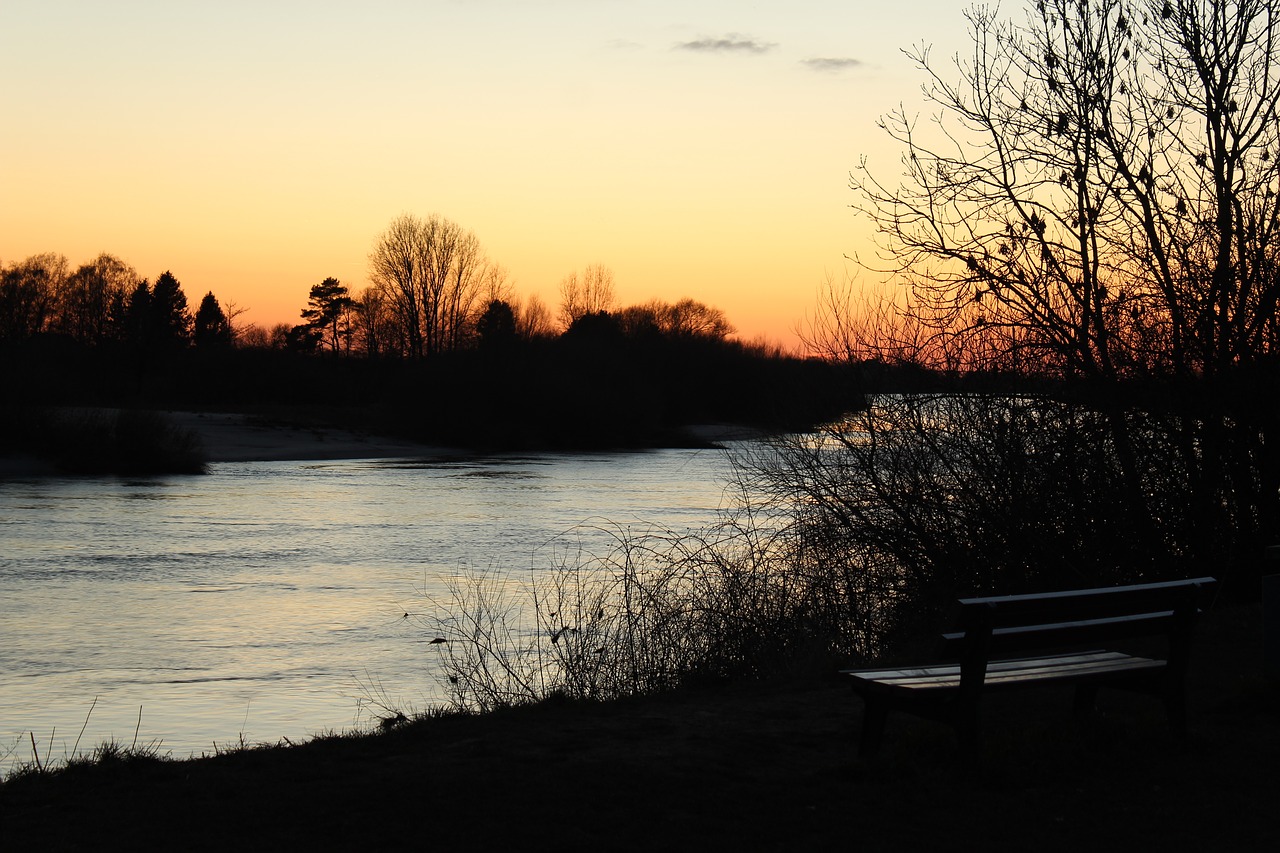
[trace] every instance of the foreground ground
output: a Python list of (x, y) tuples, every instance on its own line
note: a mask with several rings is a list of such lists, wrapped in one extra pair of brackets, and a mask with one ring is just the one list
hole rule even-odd
[(0, 785), (0, 849), (386, 849), (403, 847), (449, 850), (855, 850), (986, 849), (1003, 850), (1280, 850), (1275, 804), (1280, 796), (1280, 692), (1261, 675), (1261, 612), (1249, 607), (1212, 613), (1201, 633), (1192, 684), (1193, 737), (1182, 747), (1165, 726), (1158, 703), (1104, 692), (1101, 719), (1083, 731), (1069, 723), (1069, 696), (1053, 690), (996, 698), (986, 707), (987, 742), (981, 770), (968, 775), (958, 767), (954, 742), (947, 730), (904, 718), (891, 726), (883, 755), (874, 763), (858, 763), (852, 747), (859, 719), (857, 700), (836, 681), (741, 686), (599, 706), (550, 705), (481, 717), (447, 717), (403, 726), (385, 735), (319, 739), (299, 747), (250, 749), (192, 761), (113, 762), (51, 774), (30, 774)]

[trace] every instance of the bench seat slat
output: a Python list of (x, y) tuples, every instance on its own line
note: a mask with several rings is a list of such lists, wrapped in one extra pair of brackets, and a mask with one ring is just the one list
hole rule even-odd
[[(988, 663), (987, 673), (1005, 669), (1015, 669), (1026, 665), (1030, 662), (1042, 662), (1050, 659), (1065, 664), (1077, 662), (1120, 659), (1130, 657), (1120, 652), (1098, 650), (1071, 654), (994, 660)], [(954, 673), (958, 674), (960, 670), (959, 664), (939, 664), (919, 667), (875, 669), (860, 669), (842, 670), (841, 674), (848, 675), (863, 680), (877, 680), (915, 676), (930, 676)]]
[[(1116, 652), (1099, 652), (1094, 653), (996, 661), (989, 662), (983, 688), (998, 688), (1024, 682), (1084, 681), (1121, 673), (1130, 674), (1143, 670), (1158, 670), (1166, 665), (1165, 661), (1131, 656)], [(921, 692), (959, 689), (962, 671), (958, 664), (910, 669), (867, 671), (846, 671), (857, 683), (854, 689)]]

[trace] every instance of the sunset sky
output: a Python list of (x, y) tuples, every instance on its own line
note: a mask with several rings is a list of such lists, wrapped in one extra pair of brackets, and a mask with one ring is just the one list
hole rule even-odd
[(921, 78), (899, 51), (923, 41), (947, 57), (963, 45), (963, 3), (952, 0), (721, 3), (704, 0), (439, 0), (435, 2), (254, 0), (246, 2), (4, 0), (0, 14), (0, 263), (47, 251), (65, 254), (74, 266), (109, 251), (151, 278), (172, 269), (194, 306), (207, 290), (245, 310), (240, 323), (295, 323), (312, 285), (332, 275), (356, 292), (367, 286), (367, 258), (375, 237), (399, 213), (438, 214), (474, 231), (491, 259), (507, 268), (519, 296), (537, 293), (554, 308), (561, 278), (596, 262), (612, 268), (622, 304), (690, 296), (724, 309), (743, 337), (790, 343), (826, 275), (844, 275), (847, 254), (865, 250), (865, 230), (849, 207), (848, 173), (865, 153), (885, 176), (897, 173), (897, 151), (886, 146), (874, 120), (900, 103), (918, 104)]

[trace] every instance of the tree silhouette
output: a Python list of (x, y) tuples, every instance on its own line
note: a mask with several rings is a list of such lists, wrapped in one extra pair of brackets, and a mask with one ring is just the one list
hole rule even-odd
[(192, 336), (193, 343), (198, 347), (205, 348), (230, 346), (233, 336), (230, 321), (213, 293), (209, 292), (203, 298), (194, 316)]
[(118, 317), (118, 307), (136, 285), (138, 277), (134, 269), (117, 257), (103, 253), (91, 262), (82, 265), (66, 279), (57, 301), (57, 318), (54, 325), (60, 331), (83, 343), (98, 344), (112, 336), (112, 316)]
[(68, 263), (65, 257), (51, 252), (30, 257), (3, 270), (0, 276), (0, 340), (24, 340), (47, 330), (56, 310), (57, 296), (67, 276)]
[(150, 309), (151, 315), (150, 320), (156, 340), (166, 347), (183, 347), (190, 341), (192, 320), (188, 308), (188, 302), (179, 282), (169, 271), (165, 271), (157, 279), (151, 291)]
[(970, 59), (956, 61), (956, 80), (923, 49), (912, 54), (929, 79), (927, 94), (942, 111), (943, 131), (929, 133), (902, 111), (884, 118), (883, 127), (905, 150), (906, 180), (898, 187), (881, 183), (864, 167), (852, 180), (914, 298), (910, 311), (927, 320), (933, 354), (977, 366), (997, 365), (1107, 378), (1160, 375), (1187, 378), (1221, 373), (1273, 353), (1280, 332), (1276, 313), (1280, 282), (1274, 272), (1280, 225), (1274, 188), (1280, 178), (1280, 82), (1277, 71), (1280, 5), (1274, 0), (1173, 0), (1132, 4), (1117, 0), (1038, 0), (1021, 25), (1007, 22), (986, 6), (968, 13), (975, 51)]
[[(1119, 474), (1115, 481), (1153, 555), (1170, 550), (1211, 560), (1249, 560), (1280, 525), (1280, 413), (1275, 392), (1280, 341), (1280, 198), (1280, 0), (1035, 0), (1019, 23), (1004, 19), (993, 6), (968, 12), (973, 51), (946, 66), (923, 48), (910, 53), (923, 72), (937, 121), (927, 126), (902, 109), (882, 119), (882, 128), (902, 147), (903, 178), (883, 183), (865, 163), (850, 177), (862, 210), (877, 229), (893, 280), (905, 287), (879, 334), (864, 336), (858, 355), (903, 355), (936, 367), (1032, 374), (1068, 381), (1083, 409), (1104, 416), (1093, 440)], [(826, 328), (846, 332), (858, 324), (835, 322)]]
[(466, 338), (480, 292), (501, 286), (490, 279), (491, 266), (485, 259), (476, 236), (455, 223), (438, 216), (421, 219), (408, 213), (396, 218), (378, 238), (370, 258), (370, 279), (385, 297), (385, 306), (394, 319), (407, 353), (414, 358), (433, 355), (457, 348)]
[(487, 349), (501, 348), (510, 345), (517, 337), (517, 326), (515, 313), (510, 304), (501, 300), (493, 300), (476, 322), (476, 331), (480, 346)]
[(609, 268), (601, 264), (594, 264), (586, 267), (583, 273), (573, 272), (560, 282), (561, 301), (560, 310), (560, 319), (563, 329), (568, 330), (577, 321), (585, 315), (611, 311), (616, 301), (613, 274)]
[(354, 305), (347, 288), (334, 278), (330, 277), (311, 287), (308, 302), (308, 307), (302, 311), (301, 317), (317, 334), (320, 345), (336, 353), (350, 348), (351, 332), (350, 314)]

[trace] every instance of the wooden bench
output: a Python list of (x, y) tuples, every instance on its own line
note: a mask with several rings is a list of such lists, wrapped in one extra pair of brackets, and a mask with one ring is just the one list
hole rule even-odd
[[(1186, 725), (1185, 686), (1194, 620), (1216, 582), (1212, 577), (1189, 580), (1059, 592), (961, 599), (956, 629), (943, 634), (943, 664), (906, 668), (844, 670), (866, 707), (858, 755), (871, 758), (878, 750), (889, 711), (902, 711), (947, 722), (956, 728), (964, 755), (974, 757), (980, 736), (979, 702), (986, 692), (1050, 685), (1074, 685), (1076, 714), (1091, 714), (1099, 687), (1128, 689), (1155, 695), (1163, 700), (1171, 723), (1182, 733)], [(1143, 657), (1100, 646), (1140, 637), (1163, 637), (1164, 658)]]

